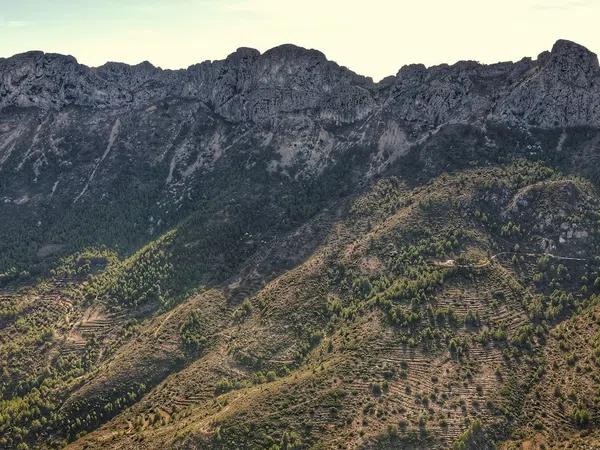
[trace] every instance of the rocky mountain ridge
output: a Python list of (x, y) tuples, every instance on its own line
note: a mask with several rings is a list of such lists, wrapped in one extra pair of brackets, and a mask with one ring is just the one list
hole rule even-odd
[(254, 49), (240, 48), (224, 60), (200, 63), (185, 70), (162, 70), (146, 62), (133, 66), (111, 62), (95, 69), (78, 64), (74, 57), (30, 51), (0, 61), (0, 108), (12, 106), (58, 109), (68, 106), (83, 106), (105, 108), (140, 108), (168, 98), (179, 98), (201, 101), (227, 120), (234, 122), (272, 120), (278, 114), (299, 111), (311, 111), (323, 120), (330, 120), (336, 124), (353, 123), (384, 109), (409, 125), (431, 128), (443, 123), (491, 119), (541, 127), (595, 126), (600, 124), (598, 105), (600, 72), (597, 56), (581, 46), (565, 40), (558, 40), (550, 52), (541, 53), (536, 60), (525, 58), (518, 62), (484, 65), (471, 61), (462, 61), (452, 65), (445, 64), (428, 68), (422, 65), (406, 65), (395, 76), (376, 83), (330, 61), (320, 52), (289, 45), (274, 48), (262, 54)]

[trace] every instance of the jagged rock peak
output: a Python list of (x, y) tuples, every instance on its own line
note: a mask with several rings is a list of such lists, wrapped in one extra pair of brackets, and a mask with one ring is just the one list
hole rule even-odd
[(247, 47), (240, 47), (234, 52), (229, 55), (226, 59), (231, 60), (246, 58), (250, 58), (253, 59), (261, 55), (260, 51), (256, 49), (251, 48)]
[(121, 71), (138, 70), (153, 71), (159, 69), (152, 64), (148, 61), (144, 61), (140, 63), (134, 65), (130, 65), (126, 63), (110, 61), (94, 69), (99, 70)]
[(580, 45), (567, 40), (559, 40), (554, 45), (550, 53), (545, 59), (545, 65), (562, 73), (567, 80), (571, 79), (575, 82), (582, 85), (587, 85), (596, 77), (600, 75), (599, 64), (597, 55), (586, 48)]
[(37, 50), (33, 50), (12, 56), (3, 60), (4, 63), (23, 64), (29, 63), (44, 64), (52, 63), (61, 64), (80, 65), (74, 56), (55, 53), (48, 53)]
[(589, 50), (585, 47), (569, 40), (559, 39), (554, 44), (551, 51), (551, 55), (559, 57), (579, 58), (585, 60), (589, 60), (595, 62), (596, 66), (598, 65), (598, 60), (597, 55)]
[(283, 44), (267, 50), (263, 55), (276, 58), (301, 58), (306, 57), (324, 60), (328, 58), (321, 52), (317, 50), (313, 49), (309, 49), (299, 46), (292, 44)]
[(540, 54), (537, 61), (535, 70), (530, 71), (497, 103), (496, 112), (503, 120), (544, 128), (582, 126), (600, 126), (600, 73), (597, 56), (582, 46), (566, 40), (559, 40), (554, 45), (551, 51)]

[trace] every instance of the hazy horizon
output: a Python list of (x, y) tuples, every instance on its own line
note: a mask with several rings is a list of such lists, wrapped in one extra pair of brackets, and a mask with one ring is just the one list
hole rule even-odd
[(426, 0), (418, 4), (381, 0), (370, 2), (368, 9), (357, 4), (334, 0), (326, 3), (310, 0), (300, 3), (271, 0), (106, 0), (102, 2), (87, 0), (58, 0), (51, 4), (37, 0), (22, 0), (18, 4), (1, 0), (0, 27), (4, 38), (0, 44), (0, 56), (5, 57), (32, 50), (73, 55), (82, 64), (95, 67), (111, 61), (135, 64), (146, 61), (165, 69), (180, 69), (207, 60), (222, 59), (239, 47), (252, 47), (262, 52), (279, 45), (289, 43), (322, 51), (328, 58), (360, 74), (379, 80), (398, 71), (404, 64), (419, 63), (429, 66), (466, 60), (475, 60), (486, 64), (504, 61), (515, 61), (527, 56), (534, 58), (559, 39), (569, 39), (594, 51), (600, 47), (600, 36), (595, 32), (594, 18), (600, 16), (600, 5), (588, 0), (510, 0), (501, 4), (484, 5), (472, 0), (460, 0), (451, 4), (435, 0)]

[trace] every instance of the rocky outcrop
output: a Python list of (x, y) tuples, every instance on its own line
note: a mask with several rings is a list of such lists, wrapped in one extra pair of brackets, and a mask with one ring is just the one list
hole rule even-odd
[(34, 52), (17, 55), (0, 63), (0, 107), (14, 106), (59, 109), (69, 105), (103, 108), (139, 108), (170, 97), (199, 100), (230, 121), (261, 121), (271, 119), (279, 113), (310, 110), (317, 112), (327, 119), (342, 122), (350, 122), (364, 117), (374, 105), (371, 95), (374, 85), (371, 80), (360, 76), (326, 59), (322, 53), (285, 44), (261, 54), (253, 49), (241, 48), (222, 61), (206, 62), (191, 67), (186, 70), (172, 71), (159, 69), (147, 62), (134, 66), (118, 63), (109, 63), (97, 68), (89, 68), (80, 64), (72, 57)]
[[(114, 62), (90, 69), (68, 56), (31, 52), (0, 60), (0, 205), (36, 207), (45, 202), (84, 205), (90, 201), (113, 198), (141, 186), (157, 198), (153, 203), (170, 210), (203, 182), (211, 171), (255, 170), (289, 179), (314, 177), (350, 155), (367, 155), (360, 167), (366, 179), (377, 175), (421, 145), (426, 167), (442, 167), (455, 159), (472, 159), (476, 156), (452, 154), (467, 144), (461, 130), (465, 124), (484, 133), (490, 120), (524, 131), (529, 127), (561, 128), (584, 125), (600, 128), (600, 74), (596, 55), (569, 41), (558, 41), (550, 52), (543, 52), (538, 58), (487, 65), (469, 61), (431, 67), (409, 65), (377, 84), (327, 59), (321, 52), (286, 44), (264, 52), (242, 47), (223, 60), (203, 62), (183, 70), (162, 70), (147, 62), (132, 66)], [(469, 138), (485, 152), (499, 150), (496, 137), (475, 133)], [(571, 144), (563, 130), (556, 147), (561, 150)], [(526, 153), (541, 149), (536, 141), (523, 146)]]
[(576, 44), (561, 40), (548, 52), (542, 53), (537, 60), (524, 59), (518, 62), (483, 65), (470, 61), (427, 68), (421, 65), (410, 65), (402, 68), (397, 75), (378, 84), (330, 61), (320, 52), (289, 45), (274, 48), (262, 54), (255, 49), (241, 48), (221, 61), (208, 61), (179, 71), (161, 70), (147, 62), (134, 66), (111, 62), (95, 69), (80, 65), (73, 57), (37, 52), (25, 53), (0, 61), (0, 107), (15, 106), (59, 109), (71, 105), (105, 108), (139, 108), (170, 97), (191, 99), (203, 102), (224, 118), (234, 122), (275, 120), (279, 114), (305, 111), (325, 121), (340, 124), (356, 122), (379, 110), (407, 126), (417, 130), (431, 129), (445, 123), (465, 123), (489, 119), (544, 128), (600, 124), (600, 71), (596, 55)]
[(551, 52), (542, 53), (538, 58), (537, 62), (505, 97), (500, 100), (494, 114), (498, 119), (521, 123), (525, 125), (547, 128), (581, 126), (600, 126), (600, 71), (597, 56), (581, 46), (568, 41), (560, 40), (554, 45)]

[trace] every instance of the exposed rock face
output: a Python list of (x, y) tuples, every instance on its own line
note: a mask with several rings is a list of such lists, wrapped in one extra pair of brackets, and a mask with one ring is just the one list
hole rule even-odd
[(69, 105), (109, 108), (129, 107), (137, 108), (170, 97), (198, 100), (210, 106), (215, 112), (232, 121), (265, 120), (279, 113), (315, 109), (322, 110), (323, 116), (348, 122), (363, 118), (374, 104), (369, 92), (375, 88), (371, 81), (327, 60), (321, 52), (285, 45), (270, 50), (261, 55), (257, 50), (241, 48), (222, 61), (208, 62), (192, 66), (186, 70), (172, 71), (157, 69), (148, 62), (134, 66), (118, 63), (108, 63), (98, 68), (91, 68), (81, 65), (72, 57), (34, 52), (17, 55), (2, 62), (0, 69), (2, 83), (0, 93), (0, 107), (15, 106), (59, 109)]
[(483, 65), (470, 61), (427, 68), (421, 65), (404, 66), (397, 75), (377, 84), (329, 61), (320, 52), (287, 45), (274, 48), (261, 55), (257, 50), (241, 48), (222, 61), (206, 62), (179, 71), (161, 70), (146, 62), (135, 66), (111, 62), (97, 68), (87, 68), (69, 56), (29, 52), (0, 61), (0, 107), (15, 106), (59, 109), (70, 105), (108, 108), (141, 107), (171, 97), (201, 101), (227, 120), (239, 122), (273, 120), (278, 114), (310, 110), (318, 113), (321, 119), (342, 123), (354, 123), (381, 109), (412, 125), (429, 128), (448, 122), (465, 122), (489, 118), (543, 127), (559, 127), (600, 124), (600, 71), (596, 55), (579, 45), (561, 40), (548, 52), (542, 53), (535, 62), (527, 58), (519, 62)]
[[(322, 166), (322, 158), (334, 149), (359, 144), (377, 149), (375, 163), (385, 165), (386, 156), (381, 154), (383, 141), (389, 155), (405, 153), (411, 142), (440, 125), (452, 123), (481, 123), (489, 119), (512, 124), (545, 128), (600, 125), (600, 69), (595, 55), (579, 45), (566, 41), (558, 41), (550, 52), (542, 53), (536, 61), (525, 59), (519, 62), (484, 65), (468, 61), (428, 68), (418, 64), (404, 67), (396, 75), (377, 84), (329, 61), (318, 51), (285, 45), (270, 50), (261, 55), (257, 50), (241, 48), (222, 61), (205, 62), (180, 71), (161, 70), (146, 62), (135, 66), (111, 62), (97, 68), (87, 68), (68, 56), (30, 52), (0, 61), (0, 109), (36, 107), (26, 115), (37, 117), (27, 124), (6, 113), (0, 129), (0, 170), (7, 170), (6, 161), (16, 153), (26, 154), (16, 165), (21, 171), (38, 146), (53, 150), (52, 144), (40, 142), (42, 135), (53, 135), (75, 120), (70, 114), (84, 114), (95, 124), (114, 121), (113, 115), (136, 115), (135, 120), (143, 123), (161, 103), (169, 106), (170, 125), (168, 130), (152, 127), (162, 137), (169, 136), (171, 146), (178, 135), (187, 148), (205, 145), (201, 142), (192, 142), (180, 133), (197, 119), (188, 114), (190, 102), (215, 120), (225, 120), (227, 126), (253, 127), (252, 135), (265, 145), (275, 144), (274, 152), (284, 156), (283, 166), (300, 163), (307, 172)], [(144, 145), (151, 154), (153, 145), (138, 133), (137, 140), (128, 146)], [(110, 126), (91, 134), (109, 139)], [(354, 124), (354, 132), (326, 129)], [(166, 149), (160, 148), (154, 158), (164, 159)], [(200, 141), (210, 141), (213, 154), (216, 148), (210, 136)], [(44, 164), (35, 159), (37, 174)], [(176, 122), (188, 124), (177, 132)], [(30, 147), (24, 152), (13, 151), (21, 146)], [(85, 107), (79, 110), (65, 110), (74, 107)], [(64, 139), (54, 135), (53, 142)], [(220, 139), (230, 132), (224, 129)]]
[(525, 124), (547, 128), (591, 125), (596, 127), (600, 122), (600, 71), (597, 56), (581, 46), (567, 41), (558, 41), (550, 52), (543, 53), (539, 56), (537, 65), (528, 72), (526, 79), (520, 81), (512, 91), (498, 103), (497, 116), (502, 120), (518, 121)]
[[(146, 192), (148, 201), (164, 212), (176, 208), (185, 197), (190, 199), (211, 172), (230, 166), (298, 179), (316, 176), (348, 154), (365, 151), (369, 156), (364, 168), (364, 177), (375, 176), (438, 132), (445, 125), (467, 125), (483, 131), (488, 123), (498, 123), (525, 130), (532, 127), (549, 129), (579, 126), (600, 127), (600, 72), (597, 56), (582, 47), (568, 41), (558, 41), (550, 52), (542, 53), (537, 60), (525, 59), (518, 62), (483, 65), (470, 61), (427, 68), (421, 65), (404, 66), (397, 75), (376, 83), (326, 59), (322, 53), (286, 44), (263, 53), (242, 47), (221, 61), (207, 61), (184, 70), (162, 70), (146, 62), (132, 67), (117, 62), (90, 69), (68, 56), (31, 52), (0, 60), (0, 207), (23, 208), (44, 205), (85, 205), (97, 202), (117, 202), (127, 189)], [(484, 148), (496, 148), (493, 138), (485, 137)], [(431, 156), (429, 166), (439, 165), (435, 156)], [(152, 212), (158, 221), (162, 216), (161, 210)], [(566, 135), (557, 146), (563, 147)]]
[(186, 88), (181, 94), (187, 97), (197, 98), (213, 107), (216, 112), (232, 121), (261, 121), (273, 119), (277, 114), (309, 110), (318, 111), (326, 118), (346, 122), (351, 122), (361, 119), (370, 111), (374, 104), (370, 91), (374, 86), (369, 80), (359, 76), (327, 60), (322, 53), (312, 50), (308, 51), (291, 45), (285, 45), (270, 50), (261, 55), (257, 51), (248, 49), (239, 49), (225, 60), (193, 66), (186, 72), (180, 74), (186, 81)]

